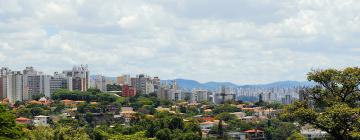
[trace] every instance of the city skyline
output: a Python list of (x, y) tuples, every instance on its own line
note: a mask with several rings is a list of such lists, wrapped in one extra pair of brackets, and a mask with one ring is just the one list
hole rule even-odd
[(219, 1), (210, 3), (204, 0), (196, 1), (166, 1), (156, 0), (151, 2), (139, 0), (129, 1), (96, 1), (89, 3), (80, 0), (76, 1), (46, 1), (32, 2), (8, 1), (0, 1), (0, 63), (4, 66), (13, 69), (22, 69), (27, 66), (31, 66), (48, 74), (82, 64), (88, 64), (92, 75), (117, 76), (123, 74), (135, 75), (141, 73), (160, 77), (164, 79), (184, 78), (205, 82), (213, 81), (222, 82), (230, 82), (238, 84), (259, 84), (287, 80), (306, 81), (306, 75), (311, 69), (344, 68), (348, 66), (360, 66), (360, 53), (359, 42), (356, 35), (360, 33), (359, 23), (360, 1), (326, 1), (320, 0), (315, 2), (304, 0), (295, 1), (249, 0), (244, 1), (230, 0), (226, 2)]

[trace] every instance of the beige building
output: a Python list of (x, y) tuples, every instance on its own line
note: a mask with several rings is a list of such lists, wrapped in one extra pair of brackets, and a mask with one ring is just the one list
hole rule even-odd
[(131, 84), (130, 75), (120, 75), (122, 76), (118, 76), (117, 79), (117, 84), (123, 85), (127, 84), (127, 85)]

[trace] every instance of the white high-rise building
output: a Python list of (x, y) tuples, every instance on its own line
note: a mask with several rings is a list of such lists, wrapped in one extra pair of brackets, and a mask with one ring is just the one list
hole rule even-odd
[(11, 73), (6, 76), (6, 96), (9, 100), (11, 103), (15, 103), (17, 101), (23, 101), (23, 93), (24, 89), (23, 82), (24, 84), (23, 78), (23, 74), (19, 71), (12, 71)]
[(61, 73), (55, 72), (53, 76), (51, 77), (50, 82), (50, 94), (52, 94), (57, 90), (62, 89), (66, 89), (72, 91), (72, 77), (66, 77), (65, 74)]
[(207, 90), (195, 89), (193, 89), (192, 92), (190, 100), (193, 101), (199, 102), (203, 101), (207, 101), (209, 97), (208, 92)]
[(36, 71), (32, 68), (34, 67), (26, 67), (26, 68), (23, 72), (24, 78), (23, 76), (24, 80), (23, 86), (24, 86), (23, 100), (30, 100), (33, 95), (39, 94), (43, 94), (48, 97), (50, 97), (50, 81), (51, 77), (50, 75), (46, 75), (41, 72)]
[(71, 70), (63, 71), (66, 77), (72, 77), (72, 90), (87, 91), (90, 85), (90, 73), (87, 65), (79, 65), (81, 66), (76, 66)]
[(107, 91), (106, 84), (106, 77), (101, 75), (96, 75), (94, 79), (92, 79), (93, 81), (91, 85), (93, 86), (91, 87), (98, 89), (103, 92)]

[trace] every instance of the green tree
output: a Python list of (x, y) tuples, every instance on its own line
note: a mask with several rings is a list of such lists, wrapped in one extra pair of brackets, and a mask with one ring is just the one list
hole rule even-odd
[(254, 129), (254, 125), (251, 124), (241, 120), (235, 119), (233, 120), (229, 120), (227, 123), (230, 125), (227, 128), (227, 129), (235, 131), (240, 131), (238, 130), (242, 131), (252, 129)]
[(227, 121), (231, 120), (235, 120), (238, 118), (233, 114), (231, 114), (227, 112), (223, 112), (223, 113), (216, 115), (215, 118), (221, 120)]
[(38, 100), (42, 97), (45, 97), (45, 94), (41, 94), (43, 93), (39, 94), (33, 94), (32, 97), (33, 100)]
[(171, 140), (171, 130), (167, 128), (163, 129), (162, 129), (158, 131), (157, 130), (155, 137), (159, 140)]
[(32, 117), (31, 108), (21, 107), (17, 109), (16, 112), (16, 116), (19, 117), (24, 117), (31, 118)]
[(0, 103), (0, 139), (16, 139), (21, 137), (23, 133), (20, 127), (16, 125), (15, 120), (16, 117), (15, 116), (12, 112), (6, 110), (6, 108), (2, 105)]
[(179, 140), (201, 140), (201, 137), (198, 135), (194, 133), (184, 133), (180, 136)]
[(220, 120), (218, 126), (217, 133), (219, 137), (224, 137), (224, 133), (225, 134), (222, 122), (222, 120)]
[(141, 131), (134, 134), (128, 135), (126, 135), (119, 134), (112, 136), (110, 136), (109, 140), (148, 140), (150, 139), (145, 136), (145, 132), (143, 131)]
[(40, 126), (36, 127), (32, 130), (27, 130), (26, 132), (26, 136), (31, 140), (50, 140), (55, 138), (54, 131), (51, 127), (43, 126)]
[(292, 105), (286, 107), (284, 112), (281, 117), (286, 120), (291, 121), (297, 121), (301, 124), (310, 124), (322, 130), (327, 132), (336, 139), (340, 140), (349, 139), (357, 137), (359, 138), (360, 132), (358, 128), (360, 128), (360, 92), (359, 88), (360, 80), (360, 68), (354, 67), (350, 67), (343, 70), (330, 69), (324, 70), (315, 70), (309, 73), (308, 74), (308, 80), (318, 83), (318, 85), (312, 88), (305, 93), (309, 97), (309, 101), (303, 102), (296, 102)]
[(272, 125), (265, 128), (265, 132), (268, 139), (286, 140), (289, 137), (294, 133), (297, 132), (297, 129), (295, 125), (291, 123), (287, 122), (273, 122)]
[(184, 124), (182, 119), (178, 117), (174, 117), (176, 118), (172, 118), (169, 125), (169, 128), (173, 130), (174, 129), (178, 129), (182, 130), (184, 128)]
[(65, 140), (90, 140), (90, 138), (88, 134), (86, 133), (85, 129), (81, 127), (77, 128), (75, 128), (68, 126), (58, 126), (55, 131), (55, 137), (56, 139)]
[(297, 132), (296, 132), (292, 134), (291, 133), (290, 137), (287, 138), (287, 140), (307, 140), (304, 136)]

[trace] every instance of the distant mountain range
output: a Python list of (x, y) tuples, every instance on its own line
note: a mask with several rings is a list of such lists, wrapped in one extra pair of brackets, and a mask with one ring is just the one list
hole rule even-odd
[[(277, 87), (284, 88), (300, 86), (313, 86), (314, 84), (313, 82), (303, 81), (281, 81), (265, 84), (244, 85), (239, 85), (229, 82), (211, 82), (201, 83), (197, 81), (193, 80), (183, 79), (175, 79), (177, 83), (181, 89), (191, 89), (195, 88), (202, 89), (214, 90), (217, 89), (222, 86), (225, 86), (233, 88), (241, 88), (239, 87), (245, 88), (249, 87), (248, 88), (252, 87), (257, 88), (272, 88)], [(163, 82), (167, 81), (168, 83), (172, 83), (173, 80), (164, 80), (160, 81)]]
[[(311, 86), (315, 85), (315, 83), (306, 81), (282, 81), (274, 82), (266, 84), (262, 84), (244, 85), (239, 85), (229, 82), (211, 82), (201, 83), (197, 81), (193, 80), (185, 79), (174, 79), (177, 83), (181, 89), (186, 89), (190, 90), (195, 88), (200, 89), (204, 89), (213, 90), (217, 89), (222, 86), (225, 86), (233, 88), (240, 88), (238, 87), (247, 88), (253, 87), (256, 88), (272, 88), (277, 87), (284, 88), (300, 86)], [(109, 80), (111, 80), (115, 81), (116, 79), (116, 77), (105, 77)], [(173, 80), (161, 80), (161, 84), (162, 83), (166, 81), (171, 84)], [(91, 79), (95, 79), (95, 75), (94, 77), (92, 74)]]

